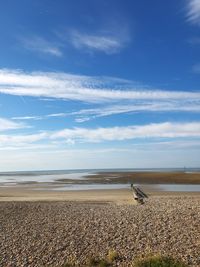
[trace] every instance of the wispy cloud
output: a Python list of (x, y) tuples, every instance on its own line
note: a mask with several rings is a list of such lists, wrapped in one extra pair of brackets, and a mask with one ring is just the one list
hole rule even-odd
[(20, 116), (16, 117), (12, 117), (12, 120), (39, 120), (43, 119), (43, 116)]
[(166, 138), (189, 137), (200, 137), (200, 122), (192, 123), (174, 123), (166, 122), (164, 123), (158, 123), (145, 125), (141, 125), (121, 127), (102, 128), (92, 129), (82, 128), (66, 129), (55, 133), (50, 136), (50, 138), (55, 139), (61, 138), (68, 139), (83, 141), (96, 142), (105, 141), (126, 140), (138, 138)]
[(76, 100), (85, 102), (100, 103), (104, 103), (128, 100), (172, 100), (200, 99), (200, 92), (175, 91), (170, 91), (154, 89), (150, 89), (134, 86), (134, 83), (130, 81), (126, 81), (118, 79), (106, 77), (98, 77), (75, 75), (63, 73), (55, 73), (37, 72), (27, 73), (22, 71), (4, 70), (0, 70), (0, 92), (5, 94), (26, 96), (39, 97), (39, 98), (44, 97), (71, 100)]
[(29, 144), (38, 142), (39, 141), (43, 140), (48, 137), (48, 134), (45, 132), (41, 133), (32, 134), (22, 135), (21, 134), (15, 135), (0, 135), (0, 145), (6, 145), (20, 146)]
[(0, 118), (0, 131), (14, 130), (17, 129), (26, 128), (27, 126), (22, 123), (17, 123), (11, 120), (6, 119), (4, 118)]
[(75, 75), (64, 73), (32, 72), (28, 73), (22, 71), (12, 70), (0, 70), (0, 93), (12, 95), (37, 97), (40, 100), (44, 98), (53, 99), (80, 101), (91, 104), (92, 108), (84, 109), (77, 111), (70, 110), (60, 113), (54, 113), (43, 115), (37, 115), (31, 114), (20, 117), (14, 117), (13, 120), (38, 120), (56, 117), (74, 116), (77, 122), (83, 122), (98, 117), (108, 116), (117, 114), (148, 111), (155, 112), (172, 112), (170, 111), (200, 112), (200, 92), (182, 91), (171, 91), (155, 89), (150, 89), (146, 86), (143, 87), (137, 84), (132, 81), (115, 78), (105, 77), (98, 77)]
[(14, 135), (12, 134), (5, 135), (0, 135), (0, 145), (16, 144), (17, 145), (35, 143), (42, 141), (47, 142), (56, 142), (60, 140), (65, 143), (82, 142), (95, 142), (114, 141), (118, 141), (149, 138), (176, 138), (180, 137), (185, 138), (196, 137), (200, 137), (200, 122), (186, 123), (178, 123), (164, 122), (162, 123), (154, 123), (143, 125), (134, 125), (122, 127), (112, 127), (90, 128), (69, 128), (57, 131), (46, 131), (35, 133), (23, 135), (19, 134)]
[(65, 117), (71, 115), (70, 113), (53, 113), (44, 115), (36, 116), (24, 116), (12, 117), (12, 120), (41, 120), (51, 118), (61, 117)]
[(72, 114), (76, 116), (76, 122), (80, 122), (79, 123), (91, 120), (100, 117), (104, 117), (119, 114), (129, 113), (150, 112), (200, 112), (200, 102), (199, 100), (195, 101), (187, 101), (182, 100), (182, 105), (180, 105), (180, 101), (149, 101), (145, 100), (147, 101), (142, 101), (141, 103), (118, 105), (112, 105), (102, 106), (99, 108), (85, 109), (72, 113)]
[(194, 112), (192, 113), (200, 112), (200, 100), (187, 101), (182, 100), (182, 106), (179, 101), (159, 101), (160, 103), (156, 101), (145, 101), (139, 101), (142, 103), (137, 103), (130, 104), (132, 103), (125, 104), (127, 103), (116, 105), (100, 105), (100, 107), (84, 109), (77, 111), (68, 112), (64, 113), (52, 113), (44, 115), (34, 116), (24, 116), (12, 117), (12, 120), (21, 120), (19, 121), (26, 120), (44, 120), (54, 118), (74, 117), (76, 122), (81, 123), (95, 119), (95, 118), (104, 117), (120, 114), (129, 114), (143, 112)]
[(58, 45), (43, 38), (38, 36), (28, 36), (30, 37), (22, 38), (21, 37), (21, 42), (24, 47), (28, 50), (34, 51), (39, 53), (51, 55), (51, 56), (62, 57), (62, 52), (59, 46)]
[(200, 0), (188, 0), (187, 3), (187, 17), (188, 21), (194, 24), (200, 25)]
[(106, 32), (87, 33), (73, 30), (75, 31), (71, 31), (71, 42), (74, 47), (78, 49), (86, 49), (86, 51), (96, 51), (103, 52), (107, 54), (114, 54), (120, 52), (127, 44), (129, 40), (129, 37), (127, 32), (120, 32), (120, 29), (117, 34), (110, 31)]

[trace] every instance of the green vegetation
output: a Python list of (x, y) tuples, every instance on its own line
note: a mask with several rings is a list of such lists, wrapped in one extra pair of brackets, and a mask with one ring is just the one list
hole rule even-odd
[(182, 262), (178, 260), (174, 260), (173, 258), (169, 257), (156, 256), (152, 256), (150, 257), (146, 257), (148, 258), (138, 260), (133, 263), (133, 267), (187, 267), (187, 265)]
[[(186, 264), (178, 260), (176, 260), (170, 257), (163, 256), (149, 256), (143, 259), (137, 259), (137, 260), (133, 262), (132, 267), (189, 267)], [(112, 267), (116, 266), (116, 262), (119, 257), (116, 251), (112, 250), (110, 250), (106, 259), (97, 258), (93, 257), (88, 259), (87, 263), (82, 267)], [(61, 267), (74, 267), (77, 265), (73, 264), (66, 264)]]
[[(118, 253), (114, 250), (109, 250), (106, 259), (104, 259), (97, 257), (92, 257), (88, 259), (86, 265), (82, 266), (85, 267), (112, 267), (114, 262), (119, 258)], [(63, 267), (74, 267), (77, 265), (70, 263), (68, 263), (62, 266)]]

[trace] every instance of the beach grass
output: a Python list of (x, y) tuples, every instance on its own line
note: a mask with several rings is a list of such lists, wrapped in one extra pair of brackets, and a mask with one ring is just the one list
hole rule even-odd
[[(139, 258), (137, 259), (131, 264), (128, 266), (135, 267), (187, 267), (189, 266), (179, 260), (166, 256), (154, 255), (156, 256), (147, 256), (144, 258)], [(116, 261), (118, 257), (118, 255), (116, 251), (109, 251), (108, 254), (107, 258), (92, 257), (88, 259), (86, 265), (82, 266), (85, 267), (112, 267), (116, 266)], [(66, 264), (61, 267), (74, 267), (77, 265), (73, 264)]]
[(143, 259), (138, 259), (133, 263), (133, 267), (189, 267), (186, 264), (179, 260), (171, 258), (171, 257), (156, 255), (158, 256), (149, 256)]

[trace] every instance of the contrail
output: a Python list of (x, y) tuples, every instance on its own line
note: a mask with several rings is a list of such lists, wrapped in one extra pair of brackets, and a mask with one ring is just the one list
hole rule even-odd
[(27, 104), (27, 102), (26, 102), (24, 97), (20, 95), (21, 96), (19, 96), (23, 103)]

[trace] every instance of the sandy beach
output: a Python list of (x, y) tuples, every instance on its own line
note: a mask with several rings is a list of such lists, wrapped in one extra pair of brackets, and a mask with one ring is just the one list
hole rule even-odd
[[(81, 202), (85, 201), (92, 202), (102, 202), (120, 204), (136, 204), (135, 199), (134, 201), (131, 188), (127, 189), (90, 190), (66, 191), (58, 191), (44, 190), (37, 188), (39, 190), (33, 190), (33, 187), (27, 187), (5, 187), (4, 188), (0, 187), (0, 202), (11, 201), (66, 201)], [(159, 191), (155, 191), (153, 187), (144, 184), (141, 188), (147, 193), (149, 197), (156, 196), (165, 196), (169, 197), (178, 196), (200, 196), (199, 192), (175, 192)]]
[(0, 202), (5, 201), (71, 201), (80, 202), (84, 201), (97, 202), (107, 202), (107, 203), (111, 202), (121, 204), (135, 204), (135, 201), (133, 200), (132, 193), (130, 189), (108, 190), (95, 190), (73, 191), (56, 191), (32, 190), (32, 188), (23, 188), (0, 188)]

